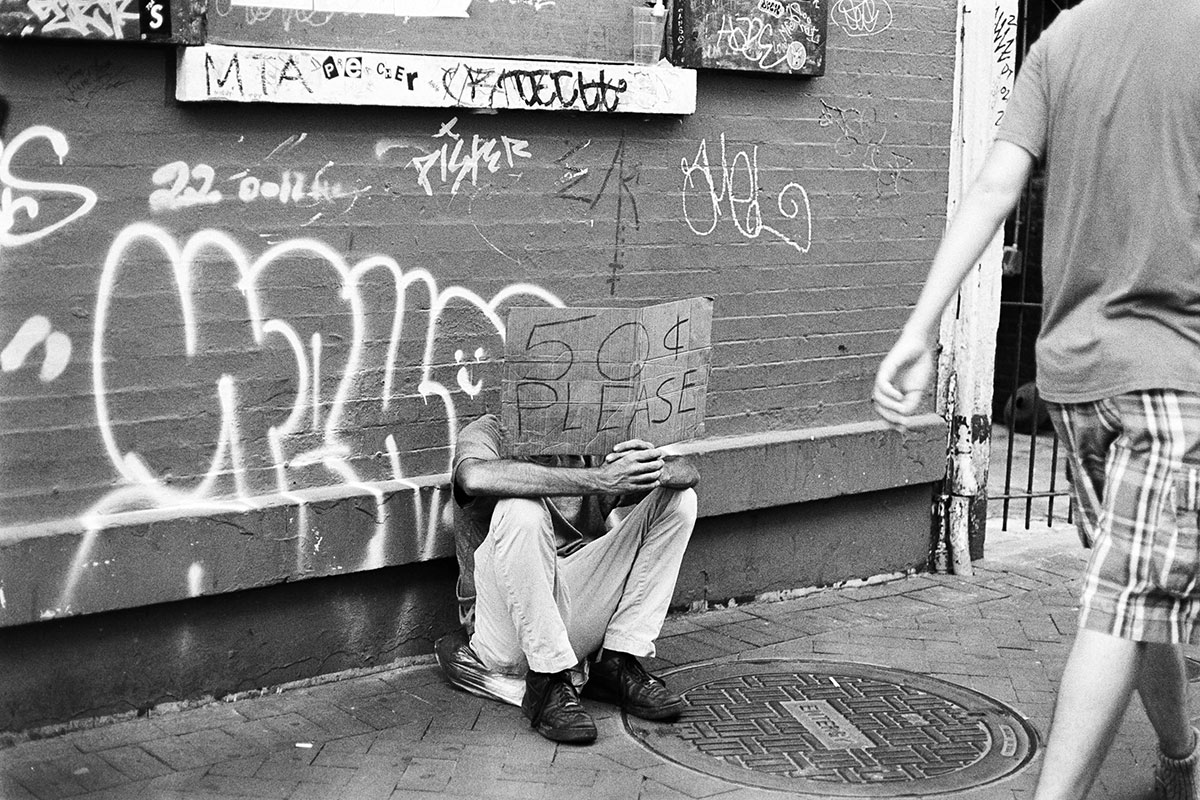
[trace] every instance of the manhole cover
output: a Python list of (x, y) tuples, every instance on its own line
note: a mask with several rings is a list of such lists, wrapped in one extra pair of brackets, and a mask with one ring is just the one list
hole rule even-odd
[(627, 729), (648, 747), (671, 761), (735, 783), (824, 796), (887, 797), (940, 794), (982, 785), (1014, 773), (1030, 761), (1035, 749), (1035, 732), (1015, 711), (992, 699), (962, 687), (919, 674), (858, 663), (770, 659), (727, 662), (686, 667), (669, 672), (671, 688), (683, 695), (686, 705), (682, 719), (671, 725), (626, 717)]

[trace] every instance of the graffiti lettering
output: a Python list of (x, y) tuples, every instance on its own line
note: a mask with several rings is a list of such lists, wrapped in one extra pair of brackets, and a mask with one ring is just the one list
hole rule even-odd
[(481, 68), (459, 63), (456, 67), (443, 69), (442, 87), (446, 95), (465, 105), (492, 104), (497, 95), (502, 96), (506, 103), (522, 105), (528, 108), (549, 108), (615, 111), (629, 86), (624, 78), (614, 81), (606, 80), (604, 69), (600, 68), (595, 79), (589, 79), (583, 71), (539, 69), (535, 70)]
[(88, 66), (71, 69), (61, 66), (54, 71), (62, 86), (63, 96), (67, 101), (85, 106), (89, 106), (93, 99), (104, 92), (119, 88), (134, 81), (126, 77), (127, 70), (114, 64), (110, 61), (101, 62), (97, 60)]
[(705, 236), (712, 234), (726, 214), (739, 233), (750, 240), (766, 232), (802, 253), (807, 253), (812, 244), (812, 215), (807, 190), (799, 184), (790, 182), (776, 195), (777, 208), (783, 219), (800, 220), (800, 233), (790, 236), (765, 223), (759, 201), (758, 147), (754, 146), (749, 154), (742, 149), (729, 158), (724, 134), (721, 134), (719, 173), (716, 177), (707, 152), (707, 140), (701, 140), (696, 156), (690, 163), (686, 158), (681, 160), (683, 183), (681, 194), (685, 221), (694, 234)]
[[(323, 174), (334, 162), (329, 162), (316, 172), (310, 183), (308, 173), (297, 170), (285, 170), (269, 178), (260, 178), (244, 170), (229, 176), (226, 180), (237, 184), (236, 199), (244, 203), (266, 200), (306, 207), (353, 197), (370, 190), (370, 186), (353, 190), (345, 190), (340, 183), (327, 180)], [(153, 184), (164, 187), (151, 192), (149, 203), (151, 210), (158, 213), (179, 210), (202, 205), (216, 205), (227, 199), (226, 195), (213, 187), (216, 177), (214, 169), (208, 164), (189, 165), (181, 160), (164, 165), (157, 170), (152, 177)]]
[[(429, 154), (412, 158), (407, 165), (416, 170), (418, 183), (430, 197), (434, 193), (429, 174), (437, 167), (440, 172), (440, 182), (444, 185), (453, 175), (453, 182), (450, 188), (451, 195), (456, 195), (463, 182), (469, 180), (472, 185), (477, 185), (480, 167), (493, 174), (500, 170), (502, 161), (511, 168), (515, 166), (515, 159), (531, 157), (527, 150), (528, 144), (526, 140), (502, 136), (500, 140), (492, 139), (484, 140), (473, 134), (469, 149), (465, 148), (466, 140), (453, 130), (458, 120), (456, 116), (445, 124), (433, 138), (445, 138), (449, 140)], [(386, 148), (382, 151), (377, 146), (377, 153), (382, 153)]]
[[(298, 83), (310, 95), (314, 91), (308, 84), (294, 54), (284, 53), (276, 55), (258, 52), (243, 54), (234, 52), (222, 69), (210, 53), (205, 55), (205, 72), (206, 84), (210, 93), (217, 89), (224, 89), (228, 86), (239, 95), (249, 97), (268, 97), (278, 92), (285, 83)], [(253, 82), (243, 80), (243, 60), (246, 64), (246, 69)]]
[(999, 106), (994, 125), (999, 126), (1003, 119), (1006, 104), (1010, 96), (1015, 73), (1015, 44), (1017, 23), (1016, 14), (1007, 14), (998, 7), (994, 11), (993, 38), (994, 51), (999, 69), (997, 77), (996, 100)]
[[(254, 259), (230, 236), (215, 230), (199, 231), (181, 245), (164, 229), (139, 222), (121, 232), (111, 246), (101, 274), (94, 317), (92, 349), (92, 376), (96, 418), (107, 455), (126, 485), (111, 493), (85, 516), (91, 528), (99, 524), (96, 517), (126, 508), (229, 508), (229, 501), (288, 495), (298, 486), (337, 483), (363, 484), (367, 480), (355, 466), (354, 426), (345, 420), (346, 407), (361, 391), (379, 399), (385, 410), (391, 400), (407, 304), (414, 302), (429, 308), (418, 392), (427, 402), (435, 397), (444, 402), (445, 442), (452, 442), (458, 429), (455, 389), (472, 398), (482, 390), (482, 381), (472, 379), (461, 349), (456, 350), (450, 386), (437, 379), (435, 348), (441, 319), (450, 303), (461, 304), (486, 320), (486, 330), (503, 339), (504, 327), (498, 308), (516, 297), (561, 307), (558, 297), (534, 284), (513, 284), (488, 301), (462, 286), (439, 289), (433, 276), (423, 269), (405, 271), (390, 257), (373, 256), (351, 265), (324, 242), (300, 238), (275, 245)], [(275, 342), (283, 347), (263, 350), (263, 358), (285, 354), (293, 375), (289, 390), (270, 405), (277, 410), (265, 434), (267, 471), (251, 468), (263, 461), (252, 457), (243, 413), (262, 414), (262, 409), (243, 409), (238, 376), (229, 372), (218, 377), (212, 390), (220, 415), (207, 471), (184, 488), (153, 463), (153, 457), (121, 444), (120, 422), (110, 406), (115, 390), (110, 373), (121, 359), (107, 347), (115, 331), (127, 328), (115, 290), (128, 259), (144, 265), (150, 252), (162, 258), (162, 270), (175, 282), (181, 318), (180, 358), (191, 360), (201, 353), (200, 294), (194, 290), (201, 271), (222, 260), (232, 266), (230, 287), (243, 299), (247, 332), (261, 349)], [(281, 270), (296, 262), (315, 263), (333, 275), (345, 307), (337, 310), (348, 321), (349, 335), (331, 397), (324, 396), (323, 336), (319, 330), (307, 338), (301, 334), (302, 319), (292, 320), (269, 310), (270, 291)], [(394, 290), (391, 331), (383, 354), (382, 387), (359, 386), (369, 373), (364, 280), (381, 272), (390, 277)], [(306, 468), (323, 465), (327, 476), (314, 484)], [(397, 455), (389, 480), (403, 480)], [(487, 354), (483, 347), (476, 348), (474, 366), (484, 363)], [(221, 481), (232, 482), (232, 496), (219, 488)], [(407, 299), (413, 288), (422, 289), (420, 300)], [(266, 485), (254, 475), (270, 476)]]
[(808, 53), (803, 43), (792, 39), (793, 31), (802, 31), (814, 42), (818, 34), (816, 27), (804, 12), (797, 9), (790, 12), (788, 19), (780, 21), (778, 32), (775, 26), (759, 17), (725, 15), (722, 25), (717, 37), (717, 48), (732, 53), (739, 54), (762, 69), (769, 70), (786, 63), (788, 68), (794, 70), (802, 69), (808, 60)]
[(844, 158), (861, 158), (861, 166), (868, 168), (876, 175), (877, 198), (896, 197), (901, 194), (902, 183), (909, 182), (903, 171), (913, 163), (912, 159), (894, 150), (885, 150), (883, 144), (887, 135), (886, 127), (878, 123), (873, 111), (870, 119), (856, 108), (844, 109), (822, 101), (823, 110), (819, 120), (820, 127), (836, 127), (840, 135), (835, 144), (835, 151)]
[[(12, 162), (17, 153), (30, 142), (40, 139), (48, 141), (61, 165), (69, 150), (67, 139), (60, 131), (44, 126), (31, 126), (15, 137), (6, 146), (0, 140), (0, 215), (0, 247), (18, 247), (38, 240), (88, 214), (98, 200), (95, 192), (85, 187), (62, 183), (24, 180), (12, 174)], [(34, 230), (16, 232), (18, 214), (32, 222), (38, 218), (42, 210), (41, 204), (35, 195), (68, 195), (81, 199), (79, 206), (57, 221)], [(22, 195), (17, 192), (33, 193)]]
[(41, 315), (30, 318), (23, 324), (16, 335), (0, 353), (0, 371), (11, 372), (21, 369), (30, 353), (39, 346), (45, 346), (45, 356), (38, 376), (42, 382), (51, 382), (62, 374), (69, 362), (72, 348), (70, 338), (62, 332), (53, 330), (50, 321)]
[(887, 0), (836, 0), (830, 8), (830, 17), (850, 36), (871, 36), (882, 32), (891, 26), (893, 19), (892, 10)]
[[(186, 208), (198, 205), (211, 205), (219, 203), (222, 198), (222, 192), (212, 189), (216, 174), (212, 167), (206, 164), (198, 164), (190, 168), (186, 162), (176, 161), (165, 165), (157, 169), (151, 178), (155, 185), (169, 187), (156, 190), (149, 197), (150, 208), (157, 212)], [(199, 187), (189, 185), (189, 177), (198, 183)]]
[(28, 7), (41, 23), (41, 33), (48, 34), (67, 32), (86, 37), (91, 36), (115, 39), (124, 38), (125, 25), (129, 24), (136, 31), (140, 16), (136, 9), (130, 10), (134, 0), (28, 0)]

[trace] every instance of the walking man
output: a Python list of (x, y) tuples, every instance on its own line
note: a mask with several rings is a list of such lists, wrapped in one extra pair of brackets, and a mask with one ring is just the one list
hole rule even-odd
[(1157, 734), (1160, 758), (1154, 775), (1159, 797), (1197, 799), (1197, 733), (1188, 720), (1182, 644), (1192, 641), (1200, 605), (1200, 545), (1196, 526), (1200, 495), (1200, 2), (1193, 0), (1086, 0), (1060, 16), (1029, 51), (990, 153), (940, 245), (916, 307), (877, 375), (873, 399), (881, 417), (900, 426), (916, 412), (931, 378), (940, 316), (962, 280), (1016, 204), (1036, 160), (1046, 158), (1043, 322), (1037, 345), (1038, 385), (1069, 455), (1080, 536), (1093, 548), (1082, 595), (1079, 628), (1062, 680), (1035, 800), (1086, 797), (1135, 689)]
[(453, 468), (454, 495), (466, 518), (468, 547), (473, 548), (475, 605), (474, 628), (468, 651), (438, 655), (451, 682), (483, 696), (505, 697), (498, 675), (524, 677), (522, 709), (538, 733), (554, 741), (588, 743), (598, 736), (594, 722), (580, 702), (577, 684), (585, 681), (583, 696), (618, 705), (630, 714), (658, 721), (679, 717), (684, 701), (642, 667), (639, 658), (653, 655), (695, 519), (697, 471), (685, 458), (674, 457), (642, 440), (622, 441), (606, 457), (550, 456), (516, 459), (501, 457), (501, 422), (493, 415), (484, 415), (460, 431)]

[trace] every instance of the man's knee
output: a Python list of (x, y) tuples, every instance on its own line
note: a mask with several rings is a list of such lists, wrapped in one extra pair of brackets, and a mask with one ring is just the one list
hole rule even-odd
[(548, 506), (544, 500), (536, 498), (505, 498), (497, 501), (492, 517), (489, 534), (496, 542), (521, 536), (553, 536), (553, 525)]
[(690, 534), (697, 518), (698, 499), (695, 490), (690, 488), (678, 489), (661, 487), (653, 491), (660, 503), (659, 518), (668, 518), (678, 523), (680, 528)]
[(679, 516), (694, 525), (697, 518), (698, 500), (695, 490), (691, 488), (676, 490), (669, 490), (674, 494), (675, 512)]

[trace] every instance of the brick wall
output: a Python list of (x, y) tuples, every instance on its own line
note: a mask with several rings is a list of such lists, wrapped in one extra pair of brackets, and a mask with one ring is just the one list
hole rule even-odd
[(913, 303), (944, 220), (955, 35), (952, 2), (832, 5), (826, 76), (810, 80), (702, 71), (697, 114), (685, 117), (250, 105), (183, 105), (171, 100), (174, 63), (169, 51), (101, 43), (6, 42), (0, 53), (0, 87), (12, 110), (3, 136), (0, 305), (0, 626), (410, 562), (448, 554), (446, 494), (440, 489), (459, 422), (498, 405), (498, 314), (510, 304), (625, 305), (700, 295), (714, 297), (713, 358), (707, 425), (710, 438), (835, 427), (871, 421), (868, 393), (876, 365)]

